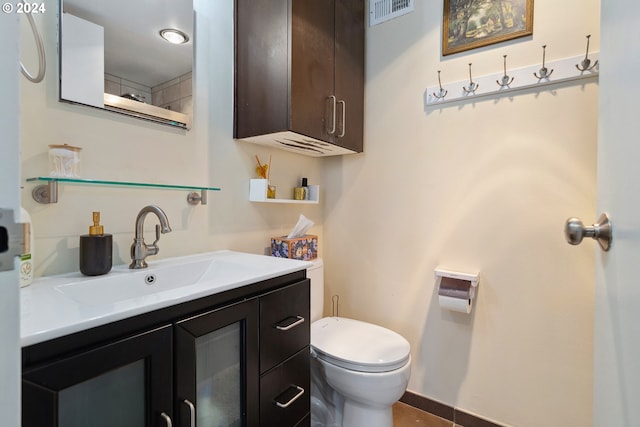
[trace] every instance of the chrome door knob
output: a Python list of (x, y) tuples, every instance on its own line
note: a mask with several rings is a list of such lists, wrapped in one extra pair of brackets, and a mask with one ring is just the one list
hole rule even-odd
[(597, 223), (590, 226), (585, 226), (579, 218), (572, 217), (567, 220), (564, 229), (566, 239), (569, 244), (576, 245), (580, 244), (585, 237), (590, 237), (598, 241), (599, 245), (604, 251), (608, 251), (611, 247), (612, 235), (612, 227), (608, 215), (604, 213), (600, 215)]

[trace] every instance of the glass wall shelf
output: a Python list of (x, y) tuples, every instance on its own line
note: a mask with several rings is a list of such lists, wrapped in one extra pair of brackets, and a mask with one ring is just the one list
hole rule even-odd
[(58, 199), (58, 188), (59, 184), (76, 184), (94, 186), (129, 187), (174, 190), (185, 190), (190, 191), (187, 197), (188, 203), (193, 205), (202, 204), (207, 204), (207, 191), (220, 191), (219, 187), (211, 187), (182, 185), (160, 184), (120, 181), (100, 180), (64, 177), (32, 177), (25, 180), (28, 182), (43, 183), (35, 187), (32, 191), (32, 196), (37, 202), (42, 204), (57, 203)]

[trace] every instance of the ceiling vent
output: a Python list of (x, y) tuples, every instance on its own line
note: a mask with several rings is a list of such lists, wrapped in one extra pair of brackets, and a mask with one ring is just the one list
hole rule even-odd
[(369, 13), (370, 17), (369, 26), (373, 26), (405, 14), (412, 12), (414, 9), (414, 0), (369, 0)]

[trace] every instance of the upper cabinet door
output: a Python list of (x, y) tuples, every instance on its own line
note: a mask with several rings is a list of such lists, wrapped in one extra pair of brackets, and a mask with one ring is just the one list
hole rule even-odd
[(337, 99), (337, 106), (336, 110), (337, 124), (334, 142), (343, 147), (358, 152), (363, 151), (364, 97), (364, 42), (365, 38), (364, 17), (364, 2), (360, 0), (336, 0), (335, 9), (335, 95)]
[(273, 133), (288, 129), (289, 125), (289, 25), (287, 0), (235, 0), (235, 77), (234, 104), (234, 138), (242, 138)]
[(291, 130), (307, 136), (331, 142), (335, 133), (335, 124), (334, 113), (336, 104), (334, 98), (334, 71), (335, 67), (334, 52), (334, 1), (294, 1), (292, 3), (291, 56)]

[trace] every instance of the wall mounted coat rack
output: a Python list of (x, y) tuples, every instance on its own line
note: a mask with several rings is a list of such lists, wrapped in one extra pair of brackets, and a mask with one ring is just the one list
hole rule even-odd
[[(577, 56), (550, 62), (546, 62), (545, 54), (546, 44), (543, 48), (542, 66), (538, 64), (508, 71), (507, 75), (506, 55), (502, 57), (503, 72), (467, 80), (463, 80), (445, 84), (441, 83), (440, 77), (445, 80), (445, 72), (439, 72), (438, 77), (439, 83), (426, 89), (424, 94), (425, 100), (425, 108), (431, 108), (455, 102), (462, 102), (479, 98), (496, 96), (515, 91), (557, 84), (569, 81), (596, 77), (599, 71), (598, 62), (599, 52), (589, 53), (587, 49), (587, 57)], [(584, 67), (584, 63), (588, 59), (591, 66)], [(473, 82), (473, 90), (469, 90), (470, 82)]]

